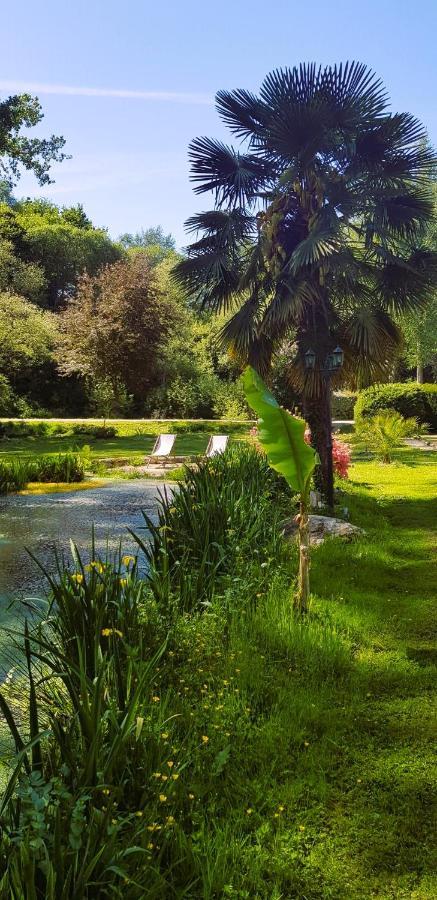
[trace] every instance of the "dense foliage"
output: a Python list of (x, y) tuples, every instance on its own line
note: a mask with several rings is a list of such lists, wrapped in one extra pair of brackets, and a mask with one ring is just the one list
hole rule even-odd
[(23, 489), (30, 483), (77, 483), (83, 481), (85, 472), (84, 461), (80, 454), (73, 452), (53, 454), (43, 456), (25, 457), (16, 457), (11, 460), (0, 459), (0, 494), (5, 494)]
[(383, 409), (391, 409), (396, 411), (405, 418), (415, 417), (418, 422), (428, 426), (434, 431), (437, 427), (437, 385), (433, 384), (399, 383), (389, 383), (370, 387), (360, 393), (354, 408), (354, 414), (357, 421), (363, 417), (369, 417)]
[(155, 554), (183, 561), (188, 547), (190, 565), (184, 574), (201, 587), (214, 536), (198, 529), (190, 542), (189, 527), (196, 511), (205, 527), (208, 513), (220, 530), (222, 500), (230, 496), (228, 532), (219, 531), (232, 564), (222, 564), (212, 598), (199, 606), (182, 591), (182, 579), (172, 579), (171, 603), (161, 602), (154, 575), (149, 585), (133, 556), (84, 560), (75, 552), (72, 564), (51, 578), (49, 601), (42, 604), (43, 618), (15, 631), (24, 651), (1, 688), (1, 707), (11, 729), (9, 782), (1, 808), (0, 889), (4, 896), (51, 900), (72, 896), (85, 900), (110, 896), (134, 900), (185, 897), (200, 900), (296, 897), (317, 900), (361, 900), (435, 896), (434, 833), (428, 818), (435, 794), (434, 724), (430, 699), (435, 685), (435, 651), (429, 644), (435, 594), (429, 563), (433, 518), (429, 502), (433, 460), (425, 454), (403, 455), (403, 464), (386, 468), (382, 486), (380, 464), (355, 464), (352, 483), (343, 486), (354, 518), (367, 532), (357, 543), (328, 542), (314, 554), (312, 608), (305, 625), (290, 615), (289, 580), (295, 565), (294, 549), (280, 540), (278, 506), (291, 507), (278, 482), (256, 526), (252, 490), (266, 487), (263, 457), (243, 452), (239, 471), (236, 456), (202, 469), (194, 496), (202, 508), (188, 513), (169, 495), (163, 515), (173, 530), (177, 553), (162, 529)]
[[(179, 280), (204, 307), (234, 312), (221, 333), (226, 344), (261, 371), (268, 371), (274, 347), (291, 333), (296, 343), (288, 374), (305, 398), (305, 413), (321, 463), (322, 484), (330, 506), (333, 501), (332, 460), (329, 450), (331, 423), (328, 382), (325, 371), (327, 357), (339, 343), (345, 353), (342, 378), (354, 377), (363, 385), (388, 372), (401, 341), (394, 315), (423, 307), (437, 280), (437, 253), (424, 243), (425, 228), (433, 218), (433, 197), (429, 185), (434, 156), (423, 125), (409, 113), (392, 113), (382, 82), (365, 65), (352, 62), (323, 68), (312, 64), (272, 71), (265, 79), (257, 96), (248, 90), (218, 91), (215, 104), (223, 122), (240, 142), (238, 149), (217, 139), (196, 138), (190, 146), (191, 172), (195, 193), (213, 195), (214, 207), (187, 220), (188, 233), (197, 235), (177, 269)], [(306, 353), (312, 348), (316, 364), (309, 370), (305, 365)]]
[(375, 454), (376, 458), (387, 464), (392, 462), (394, 451), (403, 445), (407, 438), (418, 434), (418, 424), (415, 418), (405, 418), (398, 412), (388, 409), (382, 409), (378, 413), (358, 420), (353, 440), (355, 446), (360, 447)]
[(38, 181), (42, 185), (50, 182), (49, 171), (52, 161), (61, 162), (66, 155), (61, 151), (65, 144), (64, 138), (53, 135), (49, 138), (26, 137), (22, 132), (23, 128), (31, 128), (37, 126), (41, 121), (43, 117), (41, 106), (37, 98), (26, 94), (9, 96), (6, 100), (0, 100), (0, 178), (5, 180), (10, 185), (20, 177), (20, 167), (33, 171)]

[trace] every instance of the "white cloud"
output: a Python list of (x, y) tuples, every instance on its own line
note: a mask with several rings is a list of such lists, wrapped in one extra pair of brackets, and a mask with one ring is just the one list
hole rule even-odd
[(148, 101), (169, 102), (200, 105), (211, 105), (213, 101), (210, 95), (198, 93), (163, 91), (149, 91), (113, 88), (104, 88), (84, 86), (72, 86), (25, 81), (0, 80), (0, 89), (7, 92), (16, 93), (46, 94), (68, 96), (103, 97), (126, 99), (132, 99)]

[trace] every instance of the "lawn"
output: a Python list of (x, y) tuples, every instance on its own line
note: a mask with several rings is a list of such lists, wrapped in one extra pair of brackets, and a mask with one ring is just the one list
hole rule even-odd
[[(175, 836), (166, 824), (158, 843), (151, 843), (150, 896), (212, 899), (230, 896), (236, 900), (433, 900), (437, 896), (437, 766), (434, 745), (437, 731), (437, 575), (434, 551), (437, 516), (435, 453), (402, 450), (394, 464), (387, 466), (361, 458), (351, 466), (350, 481), (342, 483), (341, 507), (348, 507), (351, 520), (365, 529), (366, 535), (348, 545), (334, 539), (312, 552), (312, 610), (307, 622), (292, 619), (288, 586), (296, 565), (295, 555), (284, 560), (269, 549), (264, 558), (261, 538), (244, 540), (244, 522), (223, 601), (205, 606), (208, 611), (197, 617), (186, 613), (171, 632), (154, 691), (167, 703), (164, 724), (156, 725), (158, 735), (164, 730), (163, 760), (171, 747), (172, 762), (153, 762), (151, 779), (166, 777), (165, 798)], [(170, 801), (168, 776), (158, 774), (176, 765), (178, 794)], [(126, 897), (143, 896), (126, 880)], [(188, 563), (184, 577), (192, 577), (192, 585), (201, 583)], [(144, 806), (145, 823), (161, 813)], [(159, 703), (151, 704), (150, 717), (156, 716)], [(261, 565), (252, 566), (256, 553)]]
[[(85, 445), (90, 445), (92, 459), (122, 458), (139, 459), (152, 451), (157, 436), (162, 433), (177, 433), (173, 455), (186, 457), (205, 453), (210, 434), (221, 433), (229, 434), (232, 441), (242, 439), (248, 432), (250, 423), (226, 423), (201, 421), (191, 423), (187, 421), (173, 422), (128, 422), (121, 420), (108, 423), (117, 427), (117, 436), (99, 440), (91, 435), (66, 433), (62, 434), (9, 437), (0, 441), (0, 458), (9, 459), (17, 455), (25, 457), (64, 452), (73, 449), (80, 449)], [(102, 424), (91, 420), (85, 420), (84, 425)], [(58, 426), (61, 422), (57, 421), (49, 424)], [(66, 429), (70, 427), (65, 423)]]

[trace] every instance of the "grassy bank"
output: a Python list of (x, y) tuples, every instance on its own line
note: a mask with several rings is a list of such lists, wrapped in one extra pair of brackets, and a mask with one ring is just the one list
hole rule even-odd
[(75, 483), (83, 481), (85, 469), (83, 460), (79, 454), (68, 451), (64, 453), (28, 456), (22, 455), (0, 458), (0, 494), (5, 494), (25, 489), (31, 483)]
[[(80, 720), (61, 718), (74, 744), (72, 798), (60, 801), (65, 822), (56, 846), (65, 867), (100, 854), (90, 877), (96, 881), (77, 896), (91, 898), (96, 884), (111, 885), (115, 897), (234, 898), (320, 900), (432, 900), (437, 894), (437, 770), (434, 745), (437, 720), (436, 567), (431, 555), (436, 521), (435, 455), (404, 450), (392, 466), (357, 460), (343, 489), (340, 506), (348, 506), (351, 520), (366, 529), (366, 535), (350, 545), (332, 541), (314, 551), (312, 569), (313, 605), (308, 622), (292, 620), (289, 591), (296, 564), (295, 551), (281, 544), (279, 522), (292, 502), (266, 470), (245, 462), (244, 479), (224, 475), (218, 460), (211, 479), (201, 477), (163, 508), (152, 554), (152, 591), (138, 581), (131, 561), (120, 567), (64, 574), (56, 595), (58, 638), (67, 656), (74, 650), (71, 635), (83, 633), (90, 659), (97, 660), (93, 647), (96, 640), (105, 661), (100, 700), (95, 678), (88, 683), (108, 730), (92, 733), (98, 767), (90, 771)], [(61, 764), (62, 735), (44, 745), (44, 767)], [(129, 735), (116, 723), (115, 710), (122, 701), (133, 718)], [(65, 698), (60, 690), (50, 698), (50, 717), (66, 716)], [(133, 678), (144, 678), (142, 699), (129, 694)], [(39, 832), (51, 860), (55, 859), (49, 836)], [(3, 865), (18, 856), (3, 844)], [(45, 723), (45, 681), (41, 693), (42, 727)], [(25, 825), (21, 837), (28, 842), (31, 826)], [(198, 512), (198, 532), (188, 526)], [(115, 743), (108, 757), (108, 732)], [(54, 825), (47, 807), (43, 819)], [(67, 842), (73, 821), (73, 846)]]

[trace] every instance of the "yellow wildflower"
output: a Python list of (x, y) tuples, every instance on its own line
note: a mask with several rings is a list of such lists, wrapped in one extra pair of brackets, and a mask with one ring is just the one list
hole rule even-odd
[(120, 630), (111, 628), (103, 628), (101, 634), (102, 632), (102, 636), (108, 637), (112, 635), (115, 635), (119, 637), (123, 637), (123, 633)]
[(129, 566), (129, 565), (134, 563), (136, 558), (130, 555), (126, 555), (122, 557), (122, 564), (125, 566)]
[(166, 739), (169, 737), (168, 733), (164, 733), (166, 732), (162, 733), (161, 734), (161, 738), (165, 740)]
[(128, 579), (126, 578), (120, 578), (119, 581), (120, 586), (123, 588), (125, 588), (128, 584)]
[(171, 825), (175, 823), (175, 818), (171, 815), (166, 818), (167, 825)]
[(167, 796), (164, 794), (160, 794), (159, 797), (159, 801), (162, 802), (166, 802), (167, 800)]
[(188, 797), (190, 800), (194, 800), (195, 799), (195, 795), (191, 793), (190, 794), (189, 792)]
[(202, 735), (202, 742), (206, 744), (207, 743), (209, 742), (209, 737), (205, 735)]
[(167, 766), (170, 768), (172, 768), (174, 766), (174, 762), (172, 760), (168, 760), (167, 762)]
[(77, 583), (80, 584), (83, 582), (83, 575), (80, 573), (75, 573), (71, 575), (72, 582), (73, 581)]
[(160, 702), (160, 697), (158, 696), (152, 696), (152, 702), (156, 702), (154, 703)]

